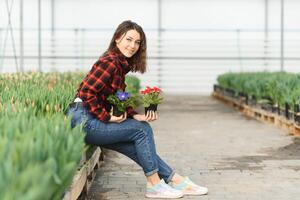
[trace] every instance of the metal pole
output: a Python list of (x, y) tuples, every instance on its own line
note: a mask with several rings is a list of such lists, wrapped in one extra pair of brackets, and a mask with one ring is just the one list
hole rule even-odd
[[(7, 33), (10, 32), (12, 43), (12, 45), (14, 57), (16, 67), (16, 71), (19, 72), (18, 64), (18, 60), (16, 51), (15, 42), (13, 31), (11, 20), (11, 14), (13, 6), (13, 2), (14, 4), (13, 0), (9, 6), (9, 1), (6, 1), (6, 6), (8, 17)], [(3, 56), (5, 52), (6, 42), (7, 37), (6, 36), (4, 43), (5, 41), (4, 47), (4, 51)]]
[(79, 63), (79, 42), (78, 35), (79, 29), (75, 28), (77, 29), (74, 29), (74, 34), (75, 40), (74, 44), (75, 44), (74, 50), (75, 50), (76, 63), (75, 65), (79, 68), (80, 68)]
[[(2, 28), (0, 28), (0, 53), (2, 53), (2, 48), (1, 50), (2, 46)], [(0, 74), (2, 71), (2, 60), (3, 58), (1, 57), (4, 57), (4, 54), (0, 54)]]
[(23, 0), (20, 0), (20, 71), (23, 72), (24, 70), (24, 41), (23, 24)]
[(284, 69), (284, 0), (281, 0), (281, 69), (279, 70), (283, 71)]
[[(51, 0), (51, 52), (53, 58), (55, 54), (55, 0)], [(51, 64), (54, 69), (55, 61), (54, 63), (54, 58), (51, 59)]]
[(267, 59), (268, 55), (268, 45), (269, 47), (268, 41), (268, 37), (269, 37), (268, 33), (269, 25), (269, 20), (268, 16), (269, 12), (269, 7), (268, 0), (265, 0), (265, 28), (264, 43), (264, 53), (265, 61), (264, 66), (265, 64), (265, 70), (267, 69), (268, 63)]
[(240, 72), (243, 72), (243, 67), (242, 58), (242, 54), (240, 42), (240, 31), (241, 33), (240, 29), (237, 29), (236, 32), (236, 39), (238, 54), (240, 68)]
[(161, 70), (162, 72), (161, 65), (162, 65), (161, 60), (161, 43), (162, 27), (162, 18), (161, 20), (162, 16), (161, 17), (162, 13), (162, 8), (161, 3), (162, 5), (162, 0), (158, 0), (158, 57), (159, 55), (158, 62), (158, 87), (162, 87), (162, 75)]
[(41, 36), (41, 0), (38, 0), (38, 71), (41, 72), (42, 70), (42, 62), (41, 57), (42, 51)]
[(84, 52), (84, 46), (85, 42), (84, 44), (85, 34), (85, 29), (81, 29), (81, 67), (80, 65), (81, 69), (80, 67), (81, 70), (83, 66), (84, 68), (84, 55), (85, 57)]

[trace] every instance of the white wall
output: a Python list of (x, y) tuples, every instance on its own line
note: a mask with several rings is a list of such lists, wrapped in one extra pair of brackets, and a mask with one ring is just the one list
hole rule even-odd
[[(161, 54), (157, 54), (158, 0), (112, 0), (108, 1), (100, 0), (55, 0), (55, 42), (51, 43), (51, 35), (49, 31), (51, 27), (51, 0), (42, 0), (43, 54), (43, 71), (54, 70), (64, 71), (71, 70), (88, 70), (100, 54), (106, 49), (113, 31), (121, 21), (129, 19), (135, 21), (144, 27), (148, 40), (148, 53), (150, 58), (157, 56), (174, 58), (161, 60), (149, 59), (149, 68), (148, 73), (142, 76), (138, 75), (142, 80), (144, 85), (159, 85), (168, 93), (209, 93), (216, 79), (217, 75), (229, 71), (252, 71), (265, 70), (274, 71), (280, 69), (280, 20), (280, 0), (269, 0), (269, 21), (268, 48), (266, 53), (264, 32), (265, 22), (265, 0), (162, 0), (162, 45)], [(25, 59), (25, 70), (37, 70), (38, 62), (36, 58), (37, 52), (37, 0), (24, 0), (25, 56), (32, 56)], [(285, 27), (287, 31), (285, 35), (285, 57), (299, 57), (300, 45), (300, 12), (300, 0), (285, 0)], [(11, 37), (7, 35), (5, 55), (12, 57), (0, 60), (0, 71), (5, 72), (12, 72), (16, 70)], [(0, 0), (0, 9), (0, 55), (3, 55), (4, 41), (7, 33), (6, 28), (8, 23), (5, 1)], [(19, 0), (15, 0), (12, 12), (12, 22), (13, 28), (19, 28)], [(300, 72), (300, 60), (285, 60), (285, 71)], [(17, 55), (19, 54), (19, 33), (17, 29), (14, 33)], [(70, 58), (51, 60), (48, 56), (65, 56)], [(87, 59), (69, 59), (75, 56), (83, 56)], [(269, 60), (258, 59), (265, 56), (277, 59)], [(259, 58), (257, 59), (227, 59), (240, 57), (245, 58)], [(190, 57), (202, 59), (178, 59), (181, 57)], [(74, 28), (87, 29), (86, 31), (75, 31)], [(210, 59), (216, 57), (220, 59)]]

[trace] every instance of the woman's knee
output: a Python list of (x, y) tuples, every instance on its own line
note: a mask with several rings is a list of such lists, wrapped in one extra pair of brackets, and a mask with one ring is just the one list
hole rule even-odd
[(148, 122), (141, 122), (141, 128), (143, 132), (146, 132), (144, 133), (151, 137), (153, 137), (153, 133), (152, 128)]

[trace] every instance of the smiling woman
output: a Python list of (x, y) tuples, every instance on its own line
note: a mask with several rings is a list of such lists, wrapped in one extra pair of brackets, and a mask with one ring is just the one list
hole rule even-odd
[(143, 73), (146, 71), (146, 53), (147, 47), (146, 36), (142, 28), (137, 24), (133, 22), (129, 21), (125, 21), (119, 25), (114, 34), (112, 38), (108, 50), (102, 55), (104, 56), (112, 52), (117, 52), (125, 57), (131, 67), (130, 66), (130, 71)]
[(131, 30), (126, 33), (121, 38), (116, 40), (117, 47), (118, 47), (122, 54), (129, 58), (133, 56), (138, 50), (140, 45), (140, 34), (135, 30)]
[(125, 76), (129, 71), (145, 73), (146, 69), (146, 37), (142, 28), (136, 23), (129, 21), (125, 21), (119, 25), (114, 34), (108, 49), (93, 66), (80, 85), (75, 96), (75, 101), (70, 104), (68, 115), (71, 116), (71, 124), (73, 128), (78, 124), (83, 123), (84, 131), (86, 132), (85, 143), (99, 146), (117, 151), (127, 156), (141, 166), (147, 179), (147, 184), (146, 197), (151, 198), (179, 198), (185, 195), (202, 195), (207, 193), (207, 188), (196, 185), (186, 177), (185, 178), (176, 173), (168, 164), (163, 161), (157, 153), (154, 140), (152, 129), (149, 122), (159, 119), (156, 111), (149, 110), (144, 114), (139, 114), (126, 104), (125, 112), (120, 116), (116, 116), (111, 113), (112, 103), (114, 99), (121, 100), (114, 94), (123, 94), (119, 91), (125, 91)]

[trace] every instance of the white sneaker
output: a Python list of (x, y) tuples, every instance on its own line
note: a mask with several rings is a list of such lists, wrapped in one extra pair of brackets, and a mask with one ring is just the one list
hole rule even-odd
[(185, 180), (182, 182), (178, 184), (175, 184), (171, 182), (171, 186), (175, 189), (180, 191), (185, 195), (204, 195), (208, 193), (208, 189), (205, 187), (204, 187), (197, 185), (191, 181), (188, 177), (185, 177)]
[(147, 183), (146, 194), (144, 195), (148, 198), (160, 198), (171, 199), (175, 199), (183, 197), (183, 193), (180, 191), (172, 188), (172, 187), (165, 183), (163, 179), (161, 179), (161, 181), (157, 184), (152, 186), (150, 183)]

